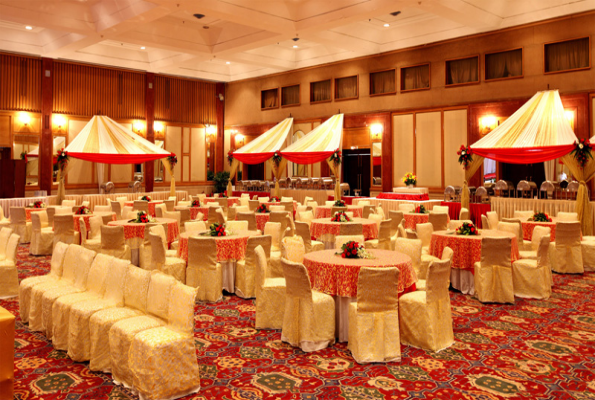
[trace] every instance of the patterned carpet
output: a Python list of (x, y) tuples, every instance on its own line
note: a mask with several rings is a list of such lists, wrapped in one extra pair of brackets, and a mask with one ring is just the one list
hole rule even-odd
[[(280, 342), (280, 331), (258, 331), (253, 328), (254, 304), (231, 295), (216, 305), (197, 305), (195, 334), (198, 361), (201, 371), (201, 392), (186, 399), (303, 399), (343, 399), (347, 400), (404, 399), (475, 399), (480, 400), (503, 399), (595, 399), (595, 273), (582, 276), (554, 276), (555, 286), (552, 298), (546, 301), (517, 299), (516, 305), (483, 305), (469, 297), (455, 292), (451, 293), (456, 341), (454, 346), (436, 355), (403, 345), (401, 363), (357, 365), (343, 343), (323, 351), (307, 354)], [(87, 364), (72, 362), (64, 352), (55, 351), (42, 334), (32, 333), (17, 319), (15, 370), (15, 399), (23, 400), (42, 399), (135, 399), (130, 391), (114, 385), (110, 375), (88, 371)], [(49, 257), (31, 257), (23, 245), (18, 252), (19, 278), (48, 273)], [(0, 304), (18, 316), (18, 301), (14, 299)]]

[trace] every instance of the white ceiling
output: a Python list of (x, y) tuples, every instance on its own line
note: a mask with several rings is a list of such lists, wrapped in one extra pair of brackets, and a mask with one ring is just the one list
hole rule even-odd
[[(0, 50), (177, 75), (220, 81), (233, 81), (399, 49), (533, 22), (595, 9), (595, 0), (299, 0), (0, 0)], [(205, 14), (203, 19), (195, 19), (194, 13)], [(397, 11), (401, 12), (397, 17), (390, 14)]]

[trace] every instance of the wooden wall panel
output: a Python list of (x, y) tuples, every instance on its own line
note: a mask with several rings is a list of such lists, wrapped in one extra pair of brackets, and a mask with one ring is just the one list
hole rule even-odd
[(156, 76), (155, 83), (155, 119), (164, 121), (197, 124), (216, 124), (216, 102), (219, 102), (216, 91), (216, 84), (210, 82), (177, 78), (165, 76)]
[(393, 115), (393, 118), (393, 177), (393, 186), (404, 186), (401, 178), (408, 172), (414, 172), (414, 158), (413, 154), (414, 132), (414, 114)]
[[(178, 126), (167, 126), (165, 132), (165, 149), (168, 151), (178, 155), (178, 161), (183, 161), (180, 157), (181, 153), (182, 127)], [(174, 177), (177, 182), (181, 182), (181, 165), (177, 165), (174, 169)], [(165, 181), (170, 183), (169, 173), (165, 172)]]
[(447, 186), (451, 185), (460, 187), (464, 179), (464, 170), (458, 162), (458, 158), (456, 153), (462, 144), (467, 145), (467, 109), (455, 110), (444, 111), (444, 185)]
[(11, 130), (11, 115), (0, 115), (0, 147), (12, 147)]
[(114, 119), (145, 119), (145, 73), (127, 71), (61, 62), (54, 62), (53, 113), (83, 116), (106, 115)]
[(415, 135), (416, 139), (416, 174), (418, 178), (418, 186), (429, 187), (442, 187), (442, 144), (441, 146), (442, 135), (441, 112), (428, 112), (426, 113), (416, 113)]
[(41, 59), (28, 57), (4, 54), (0, 54), (0, 110), (15, 110), (37, 112), (41, 112), (41, 91), (42, 63)]
[(206, 181), (207, 176), (205, 159), (206, 151), (206, 141), (205, 128), (192, 128), (191, 133), (191, 153), (192, 157), (190, 177), (192, 182), (201, 181)]

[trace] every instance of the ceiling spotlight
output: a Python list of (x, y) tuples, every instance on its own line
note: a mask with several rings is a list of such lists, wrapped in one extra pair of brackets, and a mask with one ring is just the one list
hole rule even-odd
[(401, 15), (401, 11), (394, 11), (396, 12), (391, 12), (390, 15), (395, 16), (395, 17), (399, 15), (400, 13)]
[(391, 24), (386, 23), (382, 26), (387, 27), (391, 26), (389, 25)]
[(31, 30), (34, 28), (31, 26), (26, 26), (25, 29), (27, 30)]
[(228, 65), (232, 63), (230, 61), (226, 61), (227, 66)]
[(293, 48), (298, 48), (298, 45), (293, 45)]
[(205, 17), (205, 15), (203, 14), (197, 13), (192, 15), (194, 16), (194, 17), (198, 19), (201, 19)]
[(292, 40), (296, 42), (300, 40), (298, 37), (294, 37)]
[(143, 46), (142, 45), (141, 50), (145, 50), (145, 46)]

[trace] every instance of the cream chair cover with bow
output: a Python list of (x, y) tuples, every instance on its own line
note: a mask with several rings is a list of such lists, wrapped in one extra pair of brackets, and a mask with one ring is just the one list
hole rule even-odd
[(369, 268), (365, 267), (360, 269), (357, 284), (357, 301), (349, 304), (349, 333), (348, 348), (356, 362), (360, 363), (381, 362), (401, 362), (401, 351), (399, 329), (399, 311), (398, 286), (400, 271), (396, 268)]
[(174, 399), (198, 392), (200, 388), (200, 379), (199, 368), (196, 356), (194, 333), (194, 304), (197, 289), (186, 286), (178, 282), (171, 289), (167, 313), (167, 325), (142, 331), (132, 338), (132, 343), (128, 352), (128, 363), (132, 376), (132, 385), (135, 391), (139, 391), (139, 397), (144, 400)]
[(306, 269), (302, 264), (294, 263), (282, 258), (281, 262), (286, 280), (286, 297), (281, 340), (295, 347), (299, 347), (303, 352), (310, 352), (324, 349), (335, 342), (335, 302), (332, 296), (316, 291), (311, 289), (310, 280)]
[(223, 283), (223, 276), (222, 265), (216, 261), (216, 239), (208, 237), (190, 237), (188, 241), (188, 264), (186, 272), (186, 284), (192, 287), (198, 288), (197, 299), (202, 301), (215, 302), (222, 299)]
[(437, 213), (448, 214), (449, 212), (449, 207), (447, 206), (441, 206), (437, 205), (432, 208), (431, 212)]
[(1, 205), (0, 207), (0, 227), (10, 227), (11, 223), (10, 219), (6, 218), (3, 209)]
[[(177, 257), (178, 255), (178, 251), (174, 249), (168, 250), (167, 247), (168, 243), (167, 242), (167, 238), (165, 230), (166, 229), (165, 224), (158, 224), (150, 227), (149, 228), (149, 232), (152, 233), (159, 235), (166, 250), (165, 254), (167, 258), (168, 257)], [(177, 244), (177, 241), (173, 242)], [(151, 269), (150, 267), (147, 269)]]
[(163, 204), (156, 204), (155, 207), (155, 217), (157, 218), (161, 218), (165, 217), (164, 214), (164, 213), (168, 211), (166, 205), (162, 203)]
[(99, 216), (93, 216), (89, 218), (89, 223), (91, 228), (89, 232), (87, 232), (86, 224), (83, 217), (78, 219), (79, 224), (80, 228), (81, 238), (81, 242), (82, 246), (90, 250), (94, 251), (99, 252), (101, 248), (101, 227), (103, 224), (103, 219)]
[(377, 225), (378, 229), (379, 229), (381, 221), (383, 220), (383, 217), (381, 215), (372, 213), (368, 215), (367, 219), (370, 220), (375, 221)]
[(454, 344), (453, 323), (451, 309), (449, 290), (450, 260), (434, 261), (429, 265), (426, 291), (417, 291), (404, 294), (399, 298), (400, 330), (401, 343), (407, 345), (436, 352), (447, 348)]
[(293, 237), (286, 237), (282, 239), (281, 246), (281, 257), (286, 259), (289, 261), (297, 263), (302, 263), (306, 252), (305, 247), (303, 240), (300, 236), (295, 236)]
[(481, 215), (482, 229), (485, 230), (490, 230), (491, 228), (489, 221), (486, 215)]
[[(180, 207), (190, 207), (192, 202), (193, 201), (187, 200), (181, 200), (183, 201), (178, 201), (177, 204)], [(201, 200), (201, 204), (204, 204), (204, 200)], [(213, 203), (213, 205), (218, 206), (218, 204), (217, 203)]]
[(164, 200), (162, 204), (163, 204), (166, 206), (166, 210), (169, 211), (174, 211), (175, 207), (176, 199), (174, 195), (172, 199), (170, 195), (170, 197), (168, 200)]
[(29, 253), (33, 255), (47, 255), (52, 253), (54, 232), (53, 227), (49, 225), (47, 212), (44, 210), (42, 211), (31, 213), (32, 227), (32, 232)]
[(583, 239), (581, 242), (581, 249), (582, 253), (583, 263), (584, 270), (590, 272), (595, 271), (595, 242), (592, 238), (588, 237), (583, 237)]
[(122, 208), (121, 215), (121, 219), (123, 220), (127, 220), (131, 219), (136, 218), (137, 214), (137, 212), (132, 210), (132, 207), (130, 206), (126, 206)]
[(482, 240), (481, 261), (474, 264), (474, 281), (476, 297), (480, 302), (485, 303), (491, 302), (500, 303), (515, 303), (512, 274), (511, 255), (511, 237), (484, 237)]
[(390, 235), (391, 225), (391, 220), (382, 220), (380, 223), (378, 238), (376, 239), (367, 240), (364, 244), (366, 248), (371, 249), (376, 249), (391, 250), (391, 239)]
[(398, 230), (398, 235), (397, 237), (407, 238), (408, 236), (407, 231), (405, 228), (405, 221), (404, 219), (399, 223)]
[(256, 247), (261, 246), (265, 253), (267, 264), (269, 263), (271, 250), (271, 245), (272, 239), (270, 235), (265, 235), (263, 236), (250, 236), (247, 241), (247, 245), (244, 260), (240, 260), (236, 262), (235, 287), (235, 294), (240, 297), (245, 299), (255, 297), (256, 291), (255, 287), (256, 261), (254, 251)]
[(89, 369), (93, 371), (100, 371), (108, 373), (112, 371), (112, 364), (110, 352), (110, 348), (109, 333), (114, 324), (122, 320), (143, 315), (147, 312), (147, 301), (149, 286), (151, 278), (151, 272), (131, 265), (127, 266), (126, 278), (124, 284), (124, 301), (123, 306), (115, 306), (100, 310), (91, 315), (89, 322), (89, 340), (90, 344), (89, 357)]
[(20, 236), (20, 243), (28, 243), (31, 241), (32, 227), (32, 222), (26, 220), (26, 212), (24, 207), (10, 207), (10, 213), (11, 227), (14, 233)]
[[(112, 368), (112, 376), (114, 383), (122, 385), (126, 387), (132, 387), (134, 379), (129, 361), (129, 351), (135, 336), (141, 332), (146, 330), (163, 326), (168, 323), (169, 300), (172, 288), (177, 283), (173, 277), (156, 270), (152, 270), (151, 274), (146, 303), (146, 314), (121, 320), (115, 323), (111, 328), (109, 332), (109, 339), (110, 353)], [(191, 290), (194, 294), (197, 290), (193, 288)], [(147, 358), (145, 355), (145, 363)]]
[(283, 226), (281, 222), (266, 222), (264, 229), (264, 235), (270, 235), (272, 240), (272, 244), (271, 251), (274, 252), (281, 252), (280, 244), (281, 245), (282, 230), (282, 226)]
[[(151, 266), (152, 251), (151, 246), (149, 239), (149, 233), (151, 228), (158, 225), (161, 225), (161, 223), (147, 223), (143, 225), (145, 229), (144, 232), (143, 240), (138, 250), (138, 267), (145, 269), (150, 270)], [(165, 233), (165, 227), (164, 230)]]
[(430, 249), (431, 239), (432, 235), (435, 230), (435, 226), (429, 222), (428, 223), (416, 224), (416, 230), (417, 238), (422, 241), (422, 254), (427, 255), (425, 254), (430, 254)]
[(257, 229), (257, 225), (255, 213), (254, 211), (249, 211), (251, 212), (237, 212), (236, 219), (237, 220), (239, 221), (244, 220), (248, 221), (249, 225), (248, 230), (252, 231), (256, 231)]
[(461, 208), (460, 212), (459, 213), (459, 220), (470, 220), (471, 218), (471, 216), (469, 210), (466, 208)]
[(0, 243), (0, 247), (6, 245), (5, 253), (6, 257), (4, 260), (0, 261), (0, 299), (15, 297), (19, 295), (19, 285), (18, 274), (16, 264), (16, 255), (20, 237), (16, 234), (11, 234), (7, 242)]
[(520, 249), (525, 249), (523, 237), (522, 226), (520, 219), (509, 219), (505, 218), (500, 222), (499, 222), (496, 229), (500, 231), (507, 232), (514, 234), (517, 238), (517, 244)]
[(412, 266), (418, 278), (425, 278), (426, 274), (422, 274), (421, 268), (422, 246), (422, 241), (419, 239), (411, 239), (400, 237), (396, 239), (395, 247), (395, 251), (401, 253), (405, 254), (410, 257), (412, 262)]
[(429, 214), (429, 221), (433, 226), (433, 230), (435, 231), (448, 230), (448, 224), (449, 218), (448, 213), (432, 211)]
[(486, 212), (486, 216), (489, 222), (489, 229), (496, 230), (499, 222), (499, 217), (496, 211), (488, 211), (490, 212)]
[(286, 282), (284, 277), (272, 277), (269, 264), (266, 257), (266, 249), (259, 245), (254, 249), (255, 263), (255, 293), (256, 297), (255, 304), (255, 329), (282, 329), (285, 306), (286, 290)]
[(365, 238), (363, 234), (363, 225), (360, 223), (341, 223), (339, 227), (339, 235), (335, 236), (330, 248), (341, 249), (342, 245), (347, 242), (351, 241), (355, 241), (363, 245), (365, 242)]
[(54, 348), (60, 350), (68, 350), (69, 327), (70, 313), (72, 305), (81, 301), (90, 300), (98, 300), (102, 299), (106, 289), (106, 281), (107, 277), (111, 272), (111, 265), (114, 257), (103, 254), (97, 254), (92, 263), (88, 273), (87, 284), (87, 290), (83, 292), (75, 293), (59, 297), (53, 304), (52, 309), (52, 340)]
[[(443, 249), (442, 257), (438, 258), (433, 256), (429, 256), (431, 258), (425, 267), (423, 265), (425, 260), (423, 260), (424, 256), (422, 256), (422, 272), (425, 274), (422, 276), (418, 274), (418, 279), (416, 283), (416, 290), (427, 290), (427, 272), (430, 264), (435, 261), (440, 261), (449, 260), (452, 264), (452, 259), (455, 252), (448, 246)], [(449, 283), (450, 281), (450, 274), (449, 276)]]
[(399, 204), (398, 207), (399, 210), (405, 212), (403, 213), (412, 212), (415, 210), (415, 205), (410, 203), (406, 203), (404, 204)]
[[(124, 307), (124, 290), (127, 279), (129, 261), (115, 258), (112, 257), (109, 267), (109, 272), (105, 280), (105, 290), (102, 297), (98, 299), (95, 298), (78, 302), (72, 305), (70, 309), (68, 343), (68, 356), (73, 360), (79, 362), (87, 361), (91, 359), (91, 349), (92, 343), (97, 344), (97, 341), (91, 341), (90, 321), (91, 317), (99, 311), (114, 308), (113, 313), (107, 312), (113, 319), (117, 319), (116, 316), (121, 316), (130, 313), (135, 316), (137, 314), (131, 310), (127, 310), (115, 309)], [(107, 331), (106, 338), (100, 338), (106, 342), (103, 344), (107, 346)], [(107, 352), (107, 363), (109, 366), (109, 352)], [(102, 354), (96, 349), (95, 355)]]
[(275, 222), (281, 223), (281, 233), (280, 240), (286, 236), (293, 236), (289, 213), (285, 211), (271, 211), (270, 213), (269, 222), (277, 223)]
[(248, 204), (249, 206), (250, 211), (254, 211), (258, 208), (261, 203), (259, 200), (249, 200)]
[(584, 273), (581, 243), (581, 227), (580, 222), (556, 222), (556, 233), (555, 242), (551, 242), (549, 246), (549, 257), (552, 271), (560, 273)]
[(574, 212), (558, 212), (557, 215), (557, 222), (573, 222), (578, 221), (578, 213)]
[(149, 213), (149, 208), (148, 206), (149, 202), (144, 200), (134, 200), (133, 202), (133, 206), (132, 210), (135, 211), (143, 211), (147, 213)]
[(531, 210), (525, 210), (523, 211), (519, 210), (515, 210), (513, 214), (513, 218), (518, 219), (521, 221), (526, 221), (533, 217), (535, 211)]
[[(362, 213), (362, 217), (366, 219), (370, 217), (369, 216), (376, 213), (376, 207), (372, 205), (363, 205)], [(357, 204), (361, 206), (361, 202)]]
[(207, 227), (204, 221), (187, 221), (185, 224), (185, 230), (189, 235), (193, 235), (201, 231), (206, 231)]
[(540, 242), (537, 251), (537, 255), (536, 259), (523, 259), (515, 261), (512, 265), (512, 269), (514, 292), (515, 296), (525, 298), (548, 299), (551, 294), (551, 271), (548, 259), (548, 255), (550, 242), (550, 238), (548, 234), (545, 236), (540, 236)]
[(226, 223), (226, 228), (231, 231), (235, 232), (240, 231), (247, 231), (249, 227), (249, 222), (244, 220), (240, 221), (235, 220), (231, 220)]
[(131, 249), (125, 242), (124, 226), (113, 226), (101, 225), (101, 245), (99, 253), (110, 255), (117, 258), (127, 260), (129, 263), (131, 259)]
[[(535, 226), (532, 234), (532, 238), (530, 244), (530, 249), (525, 250), (521, 250), (519, 253), (521, 259), (530, 259), (537, 260), (537, 253), (541, 240), (541, 238), (545, 236), (549, 239), (551, 235), (551, 230), (549, 227), (539, 226)], [(549, 267), (549, 260), (548, 262), (548, 269)]]
[(122, 214), (123, 208), (121, 203), (117, 201), (111, 201), (110, 199), (106, 199), (108, 200), (108, 203), (111, 207), (112, 212), (115, 212), (116, 214), (116, 218), (119, 220), (123, 219)]
[(184, 259), (176, 257), (170, 257), (166, 256), (166, 246), (161, 237), (158, 233), (153, 233), (153, 229), (149, 234), (149, 239), (151, 243), (152, 255), (152, 263), (150, 267), (151, 270), (158, 270), (173, 277), (182, 283), (186, 283), (186, 262)]
[(6, 259), (7, 255), (6, 250), (7, 244), (11, 235), (13, 234), (13, 230), (9, 227), (2, 227), (0, 230), (0, 261), (2, 261)]
[(285, 211), (285, 207), (281, 205), (271, 205), (268, 207), (270, 212), (281, 212)]
[(298, 212), (299, 217), (299, 221), (306, 223), (309, 227), (310, 226), (312, 221), (314, 218), (313, 211), (311, 210), (308, 210), (304, 211)]
[(305, 222), (299, 221), (295, 221), (296, 231), (296, 235), (300, 236), (303, 240), (306, 251), (308, 253), (315, 251), (319, 251), (324, 250), (324, 243), (320, 241), (316, 241), (311, 239), (311, 235), (309, 225)]
[(391, 234), (390, 243), (391, 249), (395, 248), (396, 239), (400, 236), (399, 230), (399, 226), (404, 219), (404, 213), (401, 211), (389, 210), (389, 218), (391, 221), (391, 231), (390, 236)]
[[(54, 248), (50, 262), (50, 272), (45, 275), (36, 276), (27, 278), (21, 281), (19, 287), (19, 313), (22, 323), (28, 323), (32, 289), (35, 286), (42, 283), (53, 283), (58, 281), (61, 279), (63, 272), (63, 264), (65, 255), (69, 245), (59, 242)], [(4, 232), (5, 228), (0, 229), (0, 237)]]

